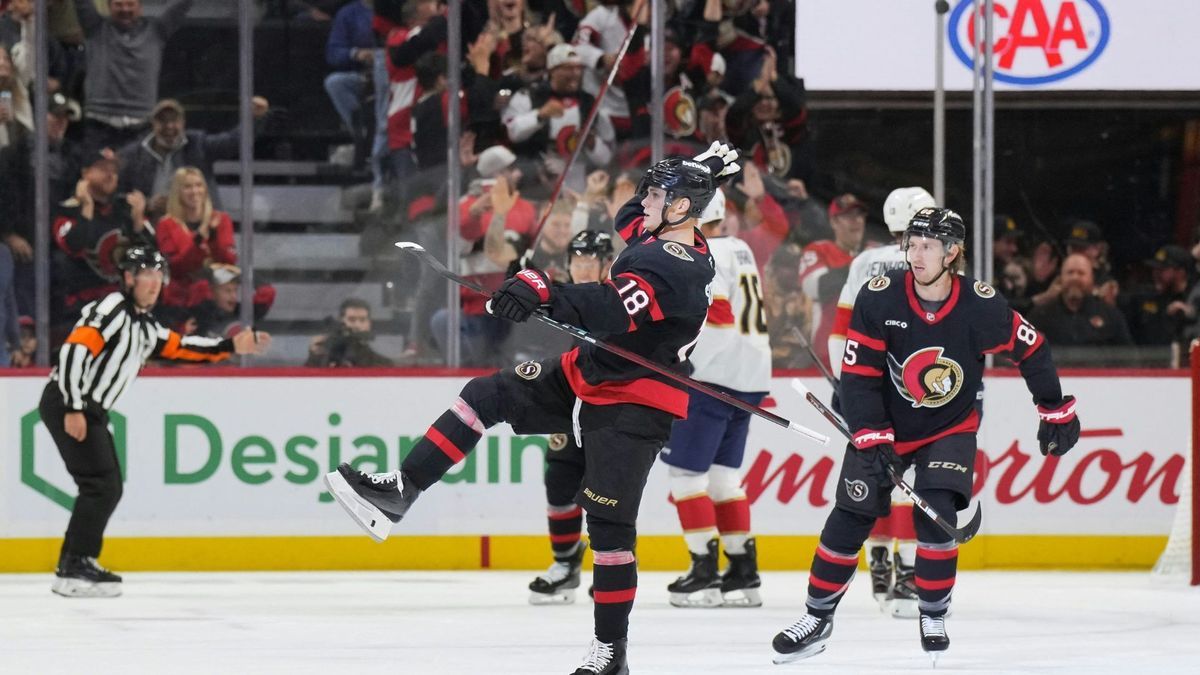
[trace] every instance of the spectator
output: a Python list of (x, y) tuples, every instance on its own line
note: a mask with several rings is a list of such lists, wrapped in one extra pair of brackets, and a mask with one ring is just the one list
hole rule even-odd
[(1075, 253), (1067, 256), (1062, 265), (1059, 286), (1061, 290), (1054, 302), (1035, 308), (1028, 318), (1046, 337), (1053, 346), (1113, 346), (1133, 344), (1127, 324), (1120, 312), (1096, 296), (1092, 261), (1083, 253)]
[[(200, 282), (200, 292), (206, 285), (209, 291), (204, 300), (189, 309), (184, 326), (190, 330), (180, 331), (186, 334), (196, 334), (208, 337), (232, 337), (244, 329), (240, 322), (241, 274), (240, 268), (235, 265), (224, 263), (214, 263), (207, 268), (208, 276), (207, 283)], [(255, 321), (263, 319), (273, 303), (276, 291), (269, 284), (257, 288), (252, 301), (254, 309), (253, 316)]]
[(19, 326), (19, 346), (11, 352), (11, 368), (27, 368), (35, 366), (35, 362), (37, 347), (37, 341), (34, 322), (30, 316), (22, 315), (18, 318)]
[(87, 154), (83, 163), (82, 179), (76, 184), (74, 195), (56, 207), (53, 234), (58, 253), (52, 272), (52, 322), (59, 325), (72, 323), (83, 305), (120, 289), (121, 274), (116, 265), (118, 252), (131, 245), (155, 247), (154, 229), (145, 219), (145, 197), (141, 192), (117, 193), (119, 161), (109, 148)]
[(170, 186), (165, 216), (157, 223), (156, 236), (159, 248), (169, 261), (171, 273), (171, 283), (164, 288), (160, 303), (165, 306), (190, 307), (205, 299), (198, 294), (197, 284), (206, 280), (206, 270), (213, 263), (237, 264), (237, 258), (234, 248), (234, 233), (232, 221), (227, 213), (214, 209), (203, 173), (195, 167), (183, 167), (176, 171)]
[(864, 204), (851, 194), (843, 194), (832, 201), (828, 209), (829, 219), (835, 239), (816, 241), (804, 248), (800, 264), (799, 277), (802, 291), (812, 302), (812, 314), (810, 338), (816, 356), (828, 365), (828, 339), (830, 335), (839, 295), (846, 282), (851, 261), (861, 251), (867, 210)]
[(0, 150), (19, 142), (33, 130), (32, 111), (25, 86), (21, 85), (8, 51), (5, 47), (0, 46)]
[(1066, 255), (1078, 253), (1084, 254), (1092, 264), (1094, 277), (1098, 295), (1111, 306), (1115, 306), (1120, 287), (1111, 272), (1111, 265), (1108, 259), (1108, 244), (1099, 226), (1092, 221), (1080, 219), (1073, 222), (1070, 229), (1070, 234), (1066, 242)]
[[(504, 123), (518, 155), (530, 158), (541, 158), (544, 183), (552, 184), (562, 172), (577, 143), (584, 143), (584, 155), (595, 166), (607, 165), (612, 157), (614, 137), (613, 128), (603, 108), (597, 113), (589, 138), (581, 140), (578, 135), (594, 102), (593, 97), (580, 89), (584, 63), (574, 46), (563, 44), (552, 48), (547, 57), (549, 79), (515, 93), (503, 115)], [(576, 162), (563, 184), (577, 192), (584, 192), (587, 169), (581, 162)]]
[(77, 15), (86, 37), (87, 65), (85, 81), (86, 109), (84, 126), (86, 141), (90, 148), (119, 148), (135, 140), (147, 126), (148, 118), (158, 99), (158, 86), (163, 50), (169, 38), (181, 24), (192, 4), (192, 0), (174, 0), (154, 19), (143, 17), (142, 0), (109, 0), (110, 17), (105, 18), (98, 12), (93, 0), (74, 0)]
[[(494, 146), (481, 152), (475, 165), (480, 177), (469, 184), (467, 194), (459, 202), (461, 235), (465, 241), (474, 242), (484, 237), (492, 218), (493, 208), (490, 191), (501, 177), (505, 179), (507, 187), (513, 190), (518, 189), (523, 176), (521, 171), (516, 165), (516, 156), (504, 146)], [(534, 205), (517, 194), (513, 205), (506, 215), (505, 228), (527, 238), (535, 235), (536, 217)]]
[(994, 218), (994, 242), (993, 246), (994, 262), (994, 271), (1001, 272), (1009, 262), (1020, 256), (1020, 246), (1023, 233), (1013, 218), (998, 213)]
[(1028, 263), (1020, 257), (1014, 257), (1004, 264), (1000, 271), (997, 286), (1014, 310), (1026, 315), (1033, 309), (1033, 304), (1029, 285), (1031, 274)]
[[(374, 78), (376, 53), (375, 36), (372, 26), (373, 13), (369, 0), (354, 0), (338, 10), (327, 40), (325, 53), (326, 63), (334, 70), (324, 79), (324, 87), (335, 109), (355, 143), (347, 148), (352, 154), (361, 141), (374, 137), (374, 128), (368, 128), (373, 116), (364, 116), (364, 102), (374, 89)], [(383, 86), (386, 93), (386, 69), (383, 69)]]
[(403, 4), (402, 15), (403, 27), (394, 28), (387, 38), (389, 93), (388, 122), (388, 143), (392, 173), (401, 183), (411, 175), (416, 165), (413, 149), (412, 110), (421, 95), (416, 80), (415, 64), (422, 55), (429, 52), (446, 53), (446, 28), (445, 7), (435, 0), (408, 0)]
[[(428, 53), (417, 60), (415, 67), (418, 84), (422, 95), (415, 105), (412, 114), (414, 135), (413, 146), (416, 163), (422, 170), (444, 166), (447, 160), (448, 120), (450, 96), (446, 86), (446, 57), (437, 53)], [(462, 106), (463, 120), (469, 120), (464, 102)]]
[(327, 334), (316, 336), (310, 341), (308, 358), (305, 365), (309, 367), (335, 368), (340, 367), (377, 367), (394, 365), (390, 359), (376, 352), (371, 348), (370, 343), (373, 339), (370, 306), (366, 301), (356, 298), (348, 298), (340, 305), (338, 325)]
[[(138, 190), (150, 196), (151, 212), (160, 217), (165, 209), (167, 194), (176, 171), (185, 166), (198, 168), (205, 177), (213, 203), (217, 208), (221, 207), (213, 166), (216, 160), (237, 158), (240, 150), (240, 126), (214, 135), (204, 131), (186, 129), (186, 116), (182, 104), (173, 99), (165, 99), (156, 104), (151, 115), (152, 132), (139, 141), (131, 143), (120, 150), (119, 155), (123, 169), (120, 178), (121, 189), (125, 191)], [(254, 118), (261, 122), (269, 112), (269, 103), (263, 97), (253, 97), (252, 104)], [(256, 133), (260, 126), (256, 124)]]
[(786, 73), (778, 74), (774, 50), (768, 49), (760, 73), (749, 88), (739, 95), (727, 113), (727, 127), (733, 144), (744, 151), (743, 156), (755, 162), (760, 168), (777, 177), (784, 178), (792, 177), (810, 181), (813, 168), (805, 146), (807, 137), (807, 112), (803, 81)]
[[(583, 87), (589, 98), (594, 100), (614, 63), (618, 52), (629, 29), (636, 23), (646, 27), (649, 20), (649, 2), (642, 2), (642, 10), (638, 17), (633, 17), (631, 13), (633, 6), (638, 0), (606, 0), (590, 11), (580, 22), (572, 41), (579, 64), (588, 66), (586, 82)], [(630, 137), (632, 130), (630, 108), (623, 87), (615, 81), (608, 91), (601, 105), (601, 115), (607, 118), (616, 135), (622, 139)]]
[(1126, 312), (1129, 327), (1135, 343), (1139, 345), (1168, 345), (1184, 340), (1186, 327), (1196, 319), (1196, 310), (1188, 301), (1191, 284), (1188, 271), (1194, 267), (1194, 260), (1188, 251), (1176, 245), (1168, 245), (1160, 248), (1146, 264), (1151, 268), (1153, 283), (1152, 288), (1133, 294), (1129, 300)]
[[(10, 248), (15, 262), (15, 285), (19, 312), (31, 316), (34, 312), (34, 213), (33, 197), (35, 193), (32, 134), (26, 134), (23, 141), (0, 150), (0, 240)], [(80, 112), (79, 105), (58, 93), (50, 98), (46, 126), (48, 141), (47, 169), (49, 176), (50, 204), (57, 204), (65, 200), (72, 194), (80, 175), (80, 157), (78, 147), (65, 135), (70, 123), (79, 119)]]
[(726, 229), (729, 234), (745, 241), (750, 248), (758, 262), (760, 276), (765, 275), (764, 267), (778, 246), (788, 235), (789, 225), (786, 215), (777, 201), (766, 191), (761, 173), (755, 164), (748, 164), (744, 167), (741, 181), (725, 191), (728, 198), (726, 204)]
[(6, 368), (12, 365), (12, 354), (21, 351), (21, 338), (15, 291), (13, 283), (14, 261), (8, 247), (0, 243), (0, 367)]
[[(13, 0), (4, 16), (0, 16), (0, 44), (8, 49), (19, 81), (26, 87), (30, 87), (35, 75), (35, 61), (36, 47), (32, 42), (32, 37), (35, 31), (34, 23), (35, 17), (33, 0)], [(58, 92), (67, 73), (67, 62), (64, 48), (48, 34), (46, 40), (49, 57), (48, 88), (51, 93)]]

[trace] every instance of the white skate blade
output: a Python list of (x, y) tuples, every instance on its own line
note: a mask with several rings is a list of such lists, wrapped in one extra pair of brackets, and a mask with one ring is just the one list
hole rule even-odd
[(914, 619), (919, 617), (919, 609), (917, 600), (907, 599), (893, 599), (891, 605), (891, 614), (893, 618), (902, 619)]
[(773, 663), (779, 665), (793, 662), (814, 656), (823, 652), (826, 648), (825, 641), (790, 654), (784, 654), (774, 651)]
[(563, 605), (573, 604), (575, 601), (575, 589), (563, 589), (552, 593), (546, 593), (530, 592), (529, 603), (534, 606)]
[(337, 471), (326, 473), (324, 479), (331, 494), (353, 520), (373, 539), (377, 542), (382, 542), (389, 536), (392, 524), (386, 515), (376, 507), (357, 495), (342, 475)]
[(756, 608), (762, 606), (762, 599), (758, 589), (752, 588), (747, 588), (728, 592), (722, 595), (722, 607), (731, 608)]
[(81, 598), (98, 598), (117, 597), (122, 594), (122, 584), (118, 582), (91, 582), (86, 580), (73, 578), (56, 577), (51, 590), (62, 597)]
[(942, 652), (927, 652), (931, 660), (931, 665), (935, 670), (937, 666), (938, 659)]
[(690, 594), (684, 593), (670, 593), (669, 601), (672, 606), (684, 608), (713, 608), (722, 606), (723, 599), (719, 588), (707, 588)]
[(892, 601), (887, 593), (873, 593), (874, 598), (878, 604), (881, 612), (888, 613), (891, 609)]

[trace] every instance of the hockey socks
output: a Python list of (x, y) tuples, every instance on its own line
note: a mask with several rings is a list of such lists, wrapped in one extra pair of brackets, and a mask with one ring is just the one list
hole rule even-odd
[(750, 512), (749, 503), (745, 495), (737, 498), (715, 504), (716, 526), (719, 532), (723, 547), (727, 554), (740, 555), (745, 553), (745, 547), (750, 531)]
[(636, 561), (632, 550), (593, 551), (594, 612), (595, 636), (600, 642), (611, 643), (626, 638), (628, 633), (628, 619), (633, 607), (637, 584)]
[(836, 506), (828, 517), (820, 537), (820, 542), (814, 555), (808, 587), (807, 607), (810, 614), (819, 617), (831, 616), (845, 592), (857, 568), (859, 549), (875, 522), (874, 518), (851, 512)]
[(473, 450), (485, 429), (477, 414), (463, 399), (459, 398), (451, 409), (441, 415), (430, 427), (403, 462), (401, 468), (422, 491), (438, 481), (451, 468)]
[(683, 531), (685, 541), (690, 552), (696, 554), (707, 553), (708, 543), (717, 536), (717, 520), (716, 511), (713, 503), (706, 492), (702, 492), (681, 498), (677, 497), (673, 498)]
[(917, 546), (914, 583), (919, 600), (920, 614), (936, 617), (944, 616), (950, 605), (952, 592), (955, 582), (957, 562), (957, 544), (952, 541), (941, 543), (920, 542)]
[(549, 505), (547, 512), (549, 537), (555, 560), (562, 561), (572, 557), (580, 544), (582, 525), (582, 509), (578, 505), (570, 504), (563, 506)]

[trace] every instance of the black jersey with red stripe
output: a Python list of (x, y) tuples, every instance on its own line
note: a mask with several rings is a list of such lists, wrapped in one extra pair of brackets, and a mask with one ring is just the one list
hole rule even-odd
[[(584, 328), (594, 335), (686, 375), (686, 360), (706, 319), (714, 274), (714, 263), (705, 239), (696, 229), (694, 246), (650, 237), (642, 227), (644, 217), (638, 196), (620, 208), (615, 223), (616, 232), (629, 244), (611, 264), (610, 279), (600, 284), (556, 284), (551, 295), (550, 313), (553, 318)], [(635, 403), (667, 411), (681, 418), (686, 417), (688, 394), (685, 387), (619, 356), (586, 343), (562, 356), (562, 367), (575, 395), (592, 404)]]
[(882, 443), (894, 443), (898, 453), (907, 453), (941, 437), (978, 430), (978, 417), (974, 405), (982, 383), (985, 354), (1006, 354), (1018, 365), (1036, 404), (1049, 406), (1062, 400), (1061, 386), (1045, 338), (990, 285), (967, 277), (953, 276), (950, 297), (933, 313), (920, 306), (911, 272), (896, 269), (871, 279), (861, 288), (855, 303), (842, 367), (841, 398), (844, 416), (858, 447), (863, 448)]

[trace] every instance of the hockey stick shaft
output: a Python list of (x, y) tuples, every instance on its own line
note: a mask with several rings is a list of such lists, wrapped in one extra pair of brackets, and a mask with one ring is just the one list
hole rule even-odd
[(791, 330), (800, 343), (806, 350), (822, 374), (830, 385), (836, 389), (838, 385), (838, 381), (826, 365), (815, 352), (811, 343), (799, 328), (793, 326)]
[[(907, 483), (894, 467), (888, 464), (888, 474), (895, 486), (936, 524), (959, 543), (966, 543), (977, 534), (981, 521), (981, 506), (977, 506), (976, 515), (962, 528), (957, 528), (942, 516)], [(846, 425), (798, 379), (792, 379), (792, 386), (799, 393), (849, 440), (853, 441), (853, 437)]]
[[(554, 320), (540, 310), (532, 315), (539, 321), (571, 336), (626, 359), (638, 365), (725, 403), (766, 420), (776, 425), (793, 431), (822, 445), (828, 445), (829, 437), (763, 409), (740, 400), (703, 383), (669, 369), (636, 353), (601, 340), (580, 328)], [(490, 297), (492, 293), (482, 286), (452, 271), (417, 244), (409, 242), (396, 242), (397, 247), (417, 257), (441, 276), (479, 294)]]

